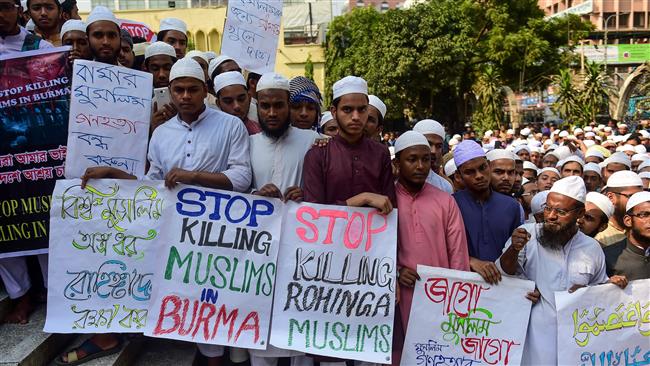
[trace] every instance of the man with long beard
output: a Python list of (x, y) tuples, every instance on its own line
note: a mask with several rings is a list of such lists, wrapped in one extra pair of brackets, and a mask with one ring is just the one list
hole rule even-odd
[(623, 288), (627, 285), (627, 279), (622, 276), (607, 277), (605, 263), (605, 257), (597, 242), (580, 231), (577, 222), (585, 213), (586, 190), (582, 177), (570, 176), (557, 181), (549, 192), (544, 209), (544, 224), (526, 224), (517, 229), (507, 243), (503, 255), (496, 261), (501, 271), (509, 275), (518, 275), (530, 280), (534, 281), (541, 295), (540, 301), (532, 307), (521, 365), (557, 365), (557, 341), (555, 291), (567, 291), (571, 292), (580, 287), (611, 282)]

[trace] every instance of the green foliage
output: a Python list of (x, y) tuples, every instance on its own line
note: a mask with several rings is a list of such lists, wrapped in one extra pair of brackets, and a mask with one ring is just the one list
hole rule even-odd
[(309, 54), (305, 63), (304, 69), (304, 73), (305, 77), (313, 81), (314, 81), (314, 65), (311, 58), (311, 54)]
[(500, 129), (504, 116), (503, 106), (504, 100), (504, 96), (502, 92), (502, 82), (500, 74), (496, 68), (490, 65), (486, 67), (484, 71), (479, 76), (476, 84), (474, 88), (474, 92), (478, 101), (478, 105), (476, 110), (472, 117), (472, 123), (474, 127), (480, 134), (488, 130)]
[(579, 94), (574, 82), (573, 76), (570, 70), (566, 69), (562, 69), (559, 74), (551, 77), (552, 82), (556, 85), (557, 91), (556, 90), (557, 99), (553, 105), (554, 112), (563, 120), (572, 125), (583, 124), (581, 123), (583, 116), (582, 111), (580, 107)]

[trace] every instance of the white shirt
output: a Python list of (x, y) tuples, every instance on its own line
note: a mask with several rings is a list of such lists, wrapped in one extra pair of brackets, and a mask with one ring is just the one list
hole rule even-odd
[(443, 191), (449, 194), (454, 194), (453, 188), (450, 182), (433, 171), (430, 171), (427, 177), (426, 182)]
[[(29, 33), (25, 28), (19, 26), (20, 30), (18, 34), (4, 37), (0, 37), (0, 56), (4, 56), (8, 54), (17, 52), (21, 52), (25, 38)], [(53, 47), (50, 43), (42, 39), (41, 38), (39, 45), (39, 49), (44, 49)]]
[[(608, 281), (606, 270), (604, 253), (596, 240), (578, 231), (561, 250), (555, 251), (541, 246), (537, 239), (537, 234), (543, 224), (525, 224), (519, 227), (526, 229), (531, 236), (527, 244), (519, 253), (517, 274), (527, 279), (534, 281), (541, 294), (540, 301), (532, 307), (524, 350), (521, 365), (557, 365), (557, 325), (554, 292), (559, 291), (566, 291), (574, 285), (595, 285), (604, 283)], [(510, 238), (505, 246), (504, 253), (511, 244)], [(503, 273), (499, 259), (496, 264)]]
[(302, 176), (304, 157), (313, 144), (315, 139), (320, 136), (314, 130), (305, 130), (289, 127), (285, 134), (278, 139), (271, 138), (263, 132), (250, 136), (250, 148), (252, 175), (252, 190), (260, 190), (265, 184), (272, 183), (284, 194), (290, 186), (302, 186)]
[(248, 135), (244, 126), (238, 118), (216, 110), (206, 107), (197, 120), (190, 125), (180, 120), (178, 115), (158, 127), (154, 132), (150, 142), (148, 156), (150, 167), (146, 178), (158, 180), (164, 179), (165, 175), (173, 168), (179, 168), (191, 171), (203, 171), (213, 173), (223, 173), (232, 183), (233, 191), (244, 192), (248, 190), (251, 182), (251, 174)]

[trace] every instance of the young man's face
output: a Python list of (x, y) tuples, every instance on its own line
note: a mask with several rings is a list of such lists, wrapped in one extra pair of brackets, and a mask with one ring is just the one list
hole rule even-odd
[(337, 135), (339, 130), (338, 124), (336, 120), (330, 120), (321, 127), (321, 130), (323, 134), (328, 136), (333, 137)]
[(564, 179), (564, 177), (575, 176), (582, 176), (582, 165), (581, 165), (577, 162), (568, 162), (562, 166), (561, 174)]
[(430, 148), (430, 152), (432, 156), (431, 159), (432, 159), (431, 163), (432, 169), (438, 169), (442, 161), (443, 153), (443, 138), (435, 134), (424, 134), (429, 144)]
[(111, 64), (115, 64), (120, 54), (121, 48), (121, 42), (120, 31), (115, 23), (108, 21), (96, 21), (89, 25), (87, 29), (87, 33), (93, 55), (96, 61)]
[(174, 47), (176, 53), (176, 57), (179, 59), (183, 58), (185, 55), (187, 47), (187, 36), (181, 32), (173, 30), (166, 31), (162, 41)]
[(16, 5), (14, 0), (0, 0), (0, 35), (7, 35), (12, 33), (18, 30), (18, 19), (20, 7)]
[(233, 115), (244, 121), (247, 117), (250, 106), (250, 99), (247, 91), (243, 85), (231, 85), (221, 89), (218, 93), (217, 99), (217, 103), (223, 112)]
[(476, 192), (483, 192), (489, 189), (490, 185), (490, 170), (487, 159), (483, 157), (479, 157), (470, 160), (462, 164), (458, 169), (457, 174), (460, 174), (460, 177), (464, 185), (468, 190)]
[(531, 152), (530, 157), (530, 161), (537, 166), (540, 167), (542, 163), (542, 157), (540, 153), (538, 152)]
[(258, 92), (258, 115), (260, 124), (265, 133), (276, 138), (282, 136), (289, 127), (289, 94), (286, 90), (276, 89), (266, 89)]
[(64, 34), (62, 38), (62, 45), (71, 46), (73, 52), (76, 52), (80, 55), (81, 59), (88, 60), (92, 60), (92, 53), (88, 39), (86, 33), (79, 31), (73, 30), (75, 31), (69, 31)]
[(316, 123), (319, 113), (316, 103), (312, 103), (303, 101), (296, 103), (291, 103), (290, 108), (290, 117), (292, 126), (301, 129), (311, 129)]
[(489, 162), (491, 174), (490, 180), (492, 189), (500, 193), (508, 195), (511, 193), (515, 179), (515, 164), (514, 160), (506, 159), (500, 159)]
[(650, 212), (650, 202), (643, 202), (632, 208), (631, 212), (632, 216), (626, 214), (624, 218), (624, 223), (626, 227), (631, 228), (631, 233), (635, 240), (640, 244), (646, 246), (650, 243), (650, 216), (648, 216)]
[(597, 206), (590, 202), (585, 202), (585, 213), (583, 217), (578, 220), (578, 224), (581, 231), (586, 235), (593, 238), (601, 231), (601, 227), (608, 222), (604, 219), (605, 217), (602, 212)]
[(524, 150), (520, 150), (517, 154), (521, 160), (522, 159), (524, 161), (530, 161), (530, 154), (527, 150), (523, 149)]
[(238, 64), (235, 61), (231, 60), (227, 60), (220, 64), (215, 70), (217, 75), (222, 73), (234, 71), (239, 72), (241, 73), (242, 71)]
[(184, 114), (199, 114), (204, 107), (204, 100), (207, 95), (207, 86), (201, 81), (197, 79), (189, 77), (182, 77), (171, 81), (170, 88), (172, 102), (181, 115)]
[(593, 192), (598, 191), (596, 190), (601, 187), (602, 181), (601, 177), (596, 172), (590, 171), (585, 171), (583, 174), (583, 179), (588, 193), (589, 192)]
[(79, 16), (77, 4), (75, 4), (72, 9), (68, 12), (63, 11), (61, 14), (62, 22), (63, 23), (68, 20), (72, 19), (81, 20), (81, 17)]
[(58, 28), (61, 20), (61, 10), (59, 6), (56, 2), (56, 0), (31, 0), (29, 7), (30, 16), (33, 20), (38, 29), (48, 31), (53, 30)]
[(154, 88), (160, 88), (169, 86), (169, 78), (171, 69), (175, 61), (170, 56), (166, 55), (155, 55), (157, 56), (152, 56), (145, 61), (145, 66), (146, 70), (153, 75)]
[(132, 67), (134, 63), (135, 57), (132, 46), (125, 40), (121, 40), (120, 54), (118, 60), (121, 65), (128, 68)]
[(405, 149), (400, 152), (398, 161), (399, 173), (399, 178), (401, 182), (406, 185), (420, 187), (426, 183), (426, 179), (431, 168), (431, 154), (429, 149), (425, 146), (413, 146)]
[(381, 119), (381, 115), (379, 110), (370, 104), (368, 107), (368, 120), (365, 127), (365, 135), (370, 138), (378, 139), (382, 131), (382, 127), (380, 123)]
[(331, 111), (338, 123), (340, 128), (339, 133), (342, 137), (348, 137), (357, 138), (361, 137), (368, 119), (368, 98), (365, 94), (357, 93), (352, 93), (341, 96), (337, 107), (331, 107)]
[(526, 211), (530, 211), (531, 207), (531, 203), (532, 199), (539, 191), (536, 184), (535, 183), (531, 183), (529, 182), (523, 186), (523, 192), (521, 197), (521, 201), (523, 206), (526, 210)]
[(547, 171), (542, 173), (538, 176), (537, 183), (539, 191), (542, 191), (549, 190), (556, 181), (560, 179), (558, 175), (553, 172), (549, 171)]
[(557, 157), (553, 156), (555, 155), (546, 155), (543, 159), (542, 166), (543, 168), (548, 167), (555, 167), (558, 161)]

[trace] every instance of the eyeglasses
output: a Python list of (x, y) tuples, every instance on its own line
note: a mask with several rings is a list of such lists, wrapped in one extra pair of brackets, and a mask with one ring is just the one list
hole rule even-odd
[(564, 217), (568, 216), (571, 212), (576, 210), (580, 208), (579, 207), (572, 209), (568, 210), (546, 206), (544, 206), (544, 212), (550, 214), (551, 212), (555, 212), (558, 216), (563, 217)]
[(633, 194), (627, 194), (616, 192), (612, 192), (612, 193), (623, 196), (629, 199)]
[(641, 218), (639, 219), (646, 219), (650, 217), (650, 212), (646, 211), (644, 211), (634, 214), (629, 214), (629, 216)]
[(16, 4), (6, 3), (0, 3), (0, 12), (2, 12), (6, 13), (11, 11), (20, 6)]

